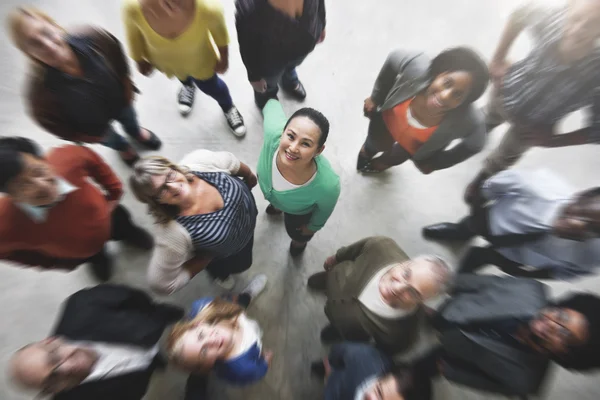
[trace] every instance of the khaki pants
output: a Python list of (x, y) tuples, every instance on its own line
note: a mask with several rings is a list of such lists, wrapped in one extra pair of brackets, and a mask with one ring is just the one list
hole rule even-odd
[[(498, 147), (494, 149), (484, 162), (484, 172), (491, 176), (514, 165), (521, 157), (524, 153), (532, 147), (523, 140), (524, 134), (528, 133), (528, 128), (511, 123), (510, 127), (505, 133)], [(491, 126), (496, 126), (508, 121), (502, 105), (502, 97), (500, 92), (495, 86), (488, 104), (486, 108), (486, 125)]]

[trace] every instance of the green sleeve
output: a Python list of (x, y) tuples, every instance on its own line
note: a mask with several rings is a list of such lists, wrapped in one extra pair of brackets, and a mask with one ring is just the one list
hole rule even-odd
[(340, 194), (340, 185), (339, 180), (332, 184), (332, 187), (322, 196), (318, 199), (311, 218), (307, 227), (313, 231), (318, 231), (323, 227), (335, 208), (337, 202)]
[(269, 142), (273, 140), (279, 140), (280, 137), (287, 122), (287, 118), (279, 101), (272, 99), (267, 102), (267, 103), (263, 109), (264, 123), (263, 122), (264, 130), (264, 141)]

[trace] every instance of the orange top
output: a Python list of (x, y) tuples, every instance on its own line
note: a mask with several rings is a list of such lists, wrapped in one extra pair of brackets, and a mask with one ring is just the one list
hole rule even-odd
[(385, 123), (394, 140), (405, 149), (409, 154), (414, 155), (417, 151), (430, 137), (437, 128), (437, 126), (426, 128), (417, 128), (409, 124), (407, 115), (409, 107), (413, 99), (410, 99), (390, 109), (383, 111), (382, 116)]

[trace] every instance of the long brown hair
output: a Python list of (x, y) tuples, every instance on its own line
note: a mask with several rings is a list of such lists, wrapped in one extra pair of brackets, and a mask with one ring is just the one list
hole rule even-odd
[(167, 339), (167, 351), (169, 358), (176, 366), (189, 372), (206, 373), (211, 368), (205, 366), (196, 364), (194, 365), (186, 364), (179, 356), (181, 349), (181, 339), (185, 333), (194, 328), (201, 323), (215, 325), (224, 323), (234, 327), (237, 325), (237, 319), (245, 311), (240, 305), (216, 297), (212, 302), (202, 309), (192, 320), (179, 322), (172, 329)]

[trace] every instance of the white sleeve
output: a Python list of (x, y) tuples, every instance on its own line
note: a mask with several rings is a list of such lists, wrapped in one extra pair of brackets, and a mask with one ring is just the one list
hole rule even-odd
[(165, 295), (171, 294), (180, 289), (188, 283), (191, 278), (190, 274), (182, 265), (188, 260), (193, 257), (193, 249), (190, 236), (186, 230), (175, 221), (172, 221), (164, 226), (160, 226), (156, 229), (155, 240), (155, 246), (148, 270), (147, 275), (150, 288), (157, 293)]
[(229, 152), (215, 152), (204, 149), (199, 149), (185, 156), (180, 164), (201, 172), (226, 172), (233, 175), (237, 174), (239, 170), (241, 161), (236, 156)]
[(525, 188), (524, 181), (521, 174), (517, 170), (509, 169), (500, 172), (484, 181), (481, 188), (481, 192), (484, 198), (489, 201), (495, 200), (502, 196), (509, 194), (514, 194), (522, 192)]

